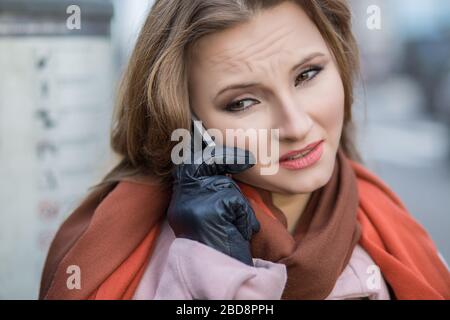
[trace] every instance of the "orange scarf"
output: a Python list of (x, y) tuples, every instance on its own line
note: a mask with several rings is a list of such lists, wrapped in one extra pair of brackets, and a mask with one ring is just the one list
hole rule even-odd
[(325, 186), (314, 191), (296, 224), (292, 234), (287, 231), (287, 219), (284, 213), (274, 205), (270, 191), (239, 182), (239, 186), (254, 210), (261, 227), (258, 233), (254, 234), (251, 240), (252, 257), (277, 262), (286, 265), (288, 275), (286, 284), (281, 298), (291, 300), (318, 300), (325, 299), (331, 292), (350, 259), (354, 249), (360, 238), (361, 229), (357, 219), (358, 193), (355, 173), (342, 150), (338, 150), (335, 164), (331, 177)]
[[(361, 165), (346, 158), (339, 149), (337, 159), (335, 170), (323, 193), (319, 190), (314, 192), (295, 229), (293, 237), (297, 243), (289, 247), (290, 236), (278, 230), (276, 235), (265, 235), (255, 234), (254, 238), (261, 237), (276, 238), (274, 242), (257, 239), (259, 243), (251, 249), (255, 256), (287, 264), (288, 280), (282, 299), (327, 297), (333, 287), (324, 282), (323, 275), (327, 278), (334, 277), (333, 285), (339, 275), (332, 273), (344, 269), (337, 264), (342, 261), (348, 262), (345, 245), (341, 246), (331, 243), (335, 241), (349, 242), (351, 238), (346, 238), (335, 233), (345, 233), (359, 238), (359, 243), (368, 253), (379, 267), (384, 278), (393, 291), (392, 299), (450, 299), (450, 273), (438, 255), (438, 251), (426, 231), (411, 217), (402, 203), (394, 193), (378, 178)], [(287, 228), (285, 219), (273, 205), (270, 199), (270, 193), (243, 183), (238, 184), (252, 205), (261, 224), (261, 229), (270, 224), (279, 224), (275, 219), (281, 221)], [(318, 198), (326, 203), (333, 201), (333, 208), (327, 208), (325, 217), (336, 218), (336, 211), (341, 211), (341, 220), (347, 219), (351, 214), (353, 198), (349, 193), (353, 187), (350, 182), (352, 176), (356, 178), (356, 185), (359, 198), (356, 213), (361, 233), (352, 230), (349, 222), (335, 228), (323, 223), (323, 207), (314, 203)], [(340, 168), (341, 174), (351, 168), (352, 174), (336, 175), (336, 168)], [(329, 190), (340, 194), (332, 201), (329, 196)], [(261, 212), (272, 215), (272, 219), (263, 219)], [(331, 187), (338, 180), (341, 187)], [(315, 215), (322, 215), (317, 223)], [(308, 288), (299, 288), (302, 284), (306, 284)], [(348, 217), (342, 216), (343, 210)], [(301, 257), (302, 250), (307, 252)], [(335, 257), (336, 251), (340, 257)], [(348, 243), (352, 250), (353, 245)]]
[[(157, 185), (148, 177), (148, 182), (138, 181), (122, 181), (104, 197), (96, 193), (85, 199), (60, 228), (51, 245), (42, 276), (39, 299), (131, 299), (141, 278), (154, 247), (171, 195), (170, 188)], [(438, 251), (427, 233), (409, 214), (401, 202), (385, 184), (361, 165), (348, 159), (355, 174), (359, 198), (359, 205), (357, 209), (357, 218), (361, 227), (360, 245), (366, 250), (379, 267), (384, 278), (392, 289), (396, 299), (450, 299), (450, 273), (438, 256)], [(66, 283), (68, 275), (66, 271), (70, 265), (79, 265), (81, 272), (81, 289), (68, 290)], [(252, 203), (263, 207), (264, 203), (247, 189), (244, 193)]]
[(360, 241), (361, 246), (365, 249), (380, 268), (385, 279), (392, 287), (397, 299), (415, 299), (419, 300), (432, 299), (450, 299), (450, 272), (438, 255), (438, 251), (432, 240), (424, 228), (412, 218), (399, 198), (379, 179), (359, 164), (352, 161), (352, 165), (358, 178), (358, 187), (360, 195), (360, 204), (358, 210), (358, 219), (362, 227), (362, 235)]

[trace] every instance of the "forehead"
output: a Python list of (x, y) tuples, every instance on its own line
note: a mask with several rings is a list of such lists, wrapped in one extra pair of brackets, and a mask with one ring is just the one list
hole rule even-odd
[(226, 30), (205, 36), (198, 41), (192, 53), (193, 64), (191, 71), (201, 71), (209, 74), (217, 72), (226, 73), (242, 72), (246, 70), (251, 72), (256, 64), (282, 60), (286, 62), (293, 61), (313, 50), (326, 49), (326, 45), (317, 28), (298, 4), (287, 1), (279, 5), (256, 14), (251, 20)]

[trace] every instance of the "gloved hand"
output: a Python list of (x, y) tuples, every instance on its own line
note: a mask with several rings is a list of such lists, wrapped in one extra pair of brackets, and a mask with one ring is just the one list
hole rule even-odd
[[(171, 201), (167, 212), (168, 216), (168, 222), (177, 237), (186, 238), (200, 242), (252, 266), (253, 262), (249, 242), (253, 234), (259, 231), (260, 225), (252, 208), (234, 180), (225, 174), (235, 174), (248, 169), (254, 165), (254, 157), (249, 151), (237, 148), (222, 147), (217, 154), (213, 151), (211, 158), (205, 160), (200, 164), (188, 164), (184, 163), (177, 165), (173, 173), (173, 191)], [(222, 159), (221, 163), (215, 159)]]

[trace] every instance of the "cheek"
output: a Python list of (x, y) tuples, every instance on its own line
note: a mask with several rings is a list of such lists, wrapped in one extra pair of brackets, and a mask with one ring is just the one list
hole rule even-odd
[(323, 78), (321, 83), (315, 88), (312, 94), (309, 113), (314, 120), (317, 126), (323, 131), (327, 138), (337, 145), (341, 134), (344, 116), (344, 109), (345, 97), (343, 83), (337, 70), (333, 69)]
[(234, 116), (225, 115), (221, 112), (210, 112), (204, 114), (203, 119), (205, 125), (209, 128), (214, 128), (220, 133), (216, 138), (219, 143), (230, 146), (234, 146), (251, 151), (256, 155), (258, 152), (259, 139), (269, 140), (270, 131), (268, 130), (270, 123), (267, 118), (263, 116), (258, 118), (252, 117), (245, 119), (238, 119)]

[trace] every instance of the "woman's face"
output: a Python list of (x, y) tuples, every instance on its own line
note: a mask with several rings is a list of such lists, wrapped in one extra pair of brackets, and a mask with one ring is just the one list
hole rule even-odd
[[(195, 114), (202, 120), (205, 127), (218, 129), (225, 135), (225, 129), (279, 129), (279, 157), (293, 150), (301, 149), (309, 144), (323, 139), (323, 155), (314, 165), (300, 169), (293, 169), (280, 166), (274, 175), (262, 175), (260, 162), (245, 172), (233, 176), (236, 179), (275, 192), (288, 194), (309, 193), (325, 185), (331, 177), (342, 130), (344, 114), (344, 89), (336, 63), (319, 31), (300, 6), (290, 2), (284, 3), (255, 15), (250, 22), (201, 38), (192, 52), (189, 65), (189, 90), (191, 107)], [(221, 91), (225, 86), (251, 83), (254, 85)], [(245, 144), (236, 146), (248, 149), (257, 156), (258, 152)], [(224, 141), (229, 146), (235, 141)], [(266, 135), (269, 144), (270, 137)], [(277, 156), (273, 161), (278, 162)]]

